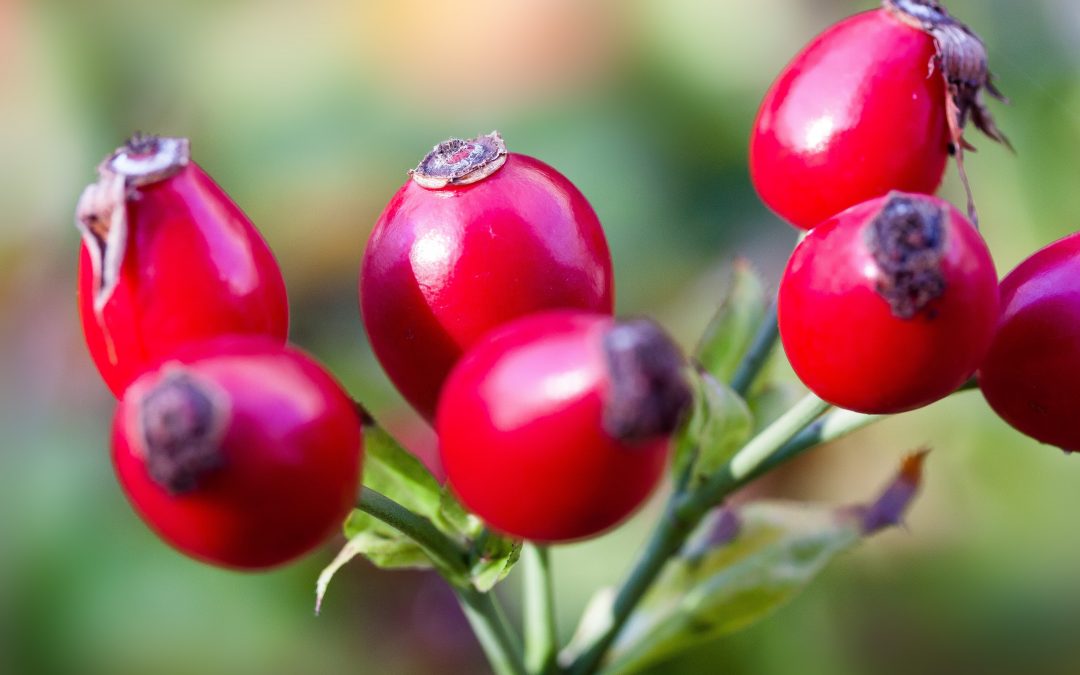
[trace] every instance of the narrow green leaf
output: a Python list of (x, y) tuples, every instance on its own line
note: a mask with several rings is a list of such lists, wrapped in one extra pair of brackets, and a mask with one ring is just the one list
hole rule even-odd
[(459, 501), (448, 486), (441, 488), (439, 509), (434, 522), (442, 531), (460, 533), (471, 540), (475, 539), (484, 527), (481, 520), (467, 511)]
[(753, 418), (754, 423), (752, 433), (756, 433), (777, 419), (805, 395), (805, 389), (802, 385), (792, 381), (776, 379), (772, 379), (763, 383), (748, 395), (747, 402)]
[(482, 528), (482, 523), (462, 506), (449, 488), (439, 483), (418, 458), (407, 451), (389, 434), (379, 426), (367, 426), (365, 430), (365, 452), (363, 484), (381, 493), (417, 514), (427, 518), (444, 533), (463, 541), (474, 539)]
[(422, 547), (410, 538), (365, 512), (354, 510), (346, 522), (345, 527), (349, 540), (345, 548), (365, 556), (376, 566), (384, 568), (431, 568), (432, 564)]
[(378, 425), (366, 425), (364, 431), (364, 463), (363, 484), (379, 492), (416, 513), (428, 518), (438, 524), (443, 507), (443, 487), (426, 468), (420, 460), (406, 450), (388, 433)]
[(560, 653), (559, 658), (560, 663), (570, 663), (593, 645), (597, 638), (609, 630), (614, 620), (614, 606), (617, 593), (616, 588), (608, 586), (597, 590), (586, 604), (574, 633), (570, 640)]
[(843, 508), (776, 502), (760, 502), (714, 512), (679, 556), (669, 564), (662, 577), (627, 624), (611, 652), (607, 673), (628, 673), (691, 646), (746, 628), (792, 599), (839, 554), (853, 547), (865, 536), (898, 523), (914, 497), (921, 479), (923, 453), (908, 459), (899, 474), (872, 504)]
[(695, 393), (693, 412), (676, 439), (674, 458), (676, 475), (681, 476), (689, 469), (692, 484), (699, 482), (723, 466), (750, 437), (753, 427), (753, 420), (748, 406), (732, 389), (706, 372), (696, 371), (690, 379)]
[(488, 592), (507, 576), (519, 559), (523, 542), (492, 534), (484, 539), (484, 544), (471, 571), (473, 585), (481, 592)]
[[(469, 572), (469, 578), (478, 590), (485, 592), (504, 579), (517, 561), (521, 546), (520, 542), (484, 531), (483, 523), (464, 508), (448, 487), (440, 484), (417, 458), (400, 446), (397, 441), (380, 427), (372, 425), (365, 428), (365, 459), (363, 484), (389, 498), (418, 515), (431, 521), (437, 528), (463, 545), (476, 547), (475, 563)], [(365, 513), (355, 509), (345, 524), (345, 532), (351, 542), (359, 540), (353, 547), (379, 567), (432, 567), (431, 562), (419, 546), (396, 531)], [(440, 569), (441, 573), (449, 578), (456, 575), (452, 570)]]
[(349, 539), (334, 559), (319, 575), (316, 586), (316, 614), (320, 611), (327, 588), (334, 575), (346, 564), (358, 555), (366, 558), (378, 567), (386, 569), (425, 569), (433, 567), (432, 562), (423, 549), (414, 541), (366, 513), (354, 510), (346, 522), (345, 529)]
[(757, 328), (764, 317), (768, 300), (765, 288), (750, 263), (743, 259), (736, 259), (733, 265), (731, 280), (725, 296), (705, 332), (695, 352), (695, 359), (719, 381), (729, 382), (736, 371), (741, 360), (752, 341)]

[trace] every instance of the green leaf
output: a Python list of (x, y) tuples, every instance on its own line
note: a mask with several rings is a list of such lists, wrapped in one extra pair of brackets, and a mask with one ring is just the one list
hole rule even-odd
[(470, 574), (474, 586), (481, 592), (487, 592), (506, 577), (519, 559), (522, 547), (522, 542), (499, 535), (489, 534), (478, 541), (481, 545), (476, 556), (476, 560), (471, 569)]
[(406, 450), (388, 433), (379, 425), (364, 425), (364, 453), (363, 484), (379, 492), (412, 511), (430, 519), (438, 525), (445, 510), (443, 487), (426, 468), (420, 460)]
[(689, 469), (691, 484), (696, 484), (723, 466), (750, 437), (753, 427), (753, 418), (747, 405), (732, 389), (706, 372), (697, 371), (690, 377), (694, 392), (694, 405), (692, 413), (680, 431), (676, 441), (674, 457), (674, 468), (676, 476), (683, 476)]
[(716, 313), (710, 322), (695, 352), (695, 358), (713, 377), (722, 382), (730, 382), (764, 317), (768, 300), (765, 288), (750, 263), (742, 258), (734, 262), (729, 288)]
[(899, 474), (875, 502), (865, 506), (838, 508), (780, 502), (760, 502), (714, 512), (679, 556), (671, 562), (646, 599), (626, 625), (611, 652), (607, 673), (628, 673), (689, 647), (746, 628), (793, 598), (839, 554), (855, 546), (864, 536), (898, 523), (918, 490), (924, 453), (908, 459)]
[(462, 506), (449, 488), (439, 483), (418, 458), (407, 451), (389, 434), (379, 426), (370, 425), (365, 428), (365, 452), (363, 484), (393, 500), (417, 514), (427, 518), (443, 532), (462, 541), (475, 539), (482, 528), (482, 523)]
[[(448, 486), (441, 485), (419, 460), (405, 449), (381, 427), (370, 425), (365, 428), (365, 452), (363, 485), (389, 498), (418, 515), (431, 521), (437, 528), (463, 545), (472, 547), (475, 561), (469, 572), (469, 579), (478, 590), (485, 592), (504, 579), (517, 561), (521, 546), (520, 542), (487, 532), (481, 521), (462, 506)], [(345, 524), (345, 534), (351, 540), (338, 559), (348, 551), (365, 556), (379, 567), (389, 568), (412, 567), (431, 567), (432, 563), (421, 547), (389, 526), (361, 511), (355, 509)], [(454, 571), (442, 569), (441, 573), (449, 578), (455, 576)], [(335, 560), (337, 567), (328, 568), (330, 576), (344, 561)]]
[(412, 539), (367, 513), (355, 509), (346, 521), (345, 530), (349, 540), (345, 547), (367, 558), (378, 567), (389, 569), (400, 568), (430, 568), (433, 564), (421, 546)]
[(573, 635), (560, 654), (559, 661), (569, 663), (578, 657), (592, 646), (596, 640), (610, 629), (614, 621), (614, 606), (618, 591), (613, 587), (608, 586), (600, 589), (593, 594), (586, 604), (578, 624)]
[(475, 516), (469, 513), (457, 499), (448, 485), (441, 488), (439, 509), (434, 521), (437, 526), (445, 532), (460, 533), (470, 540), (476, 539), (483, 529), (483, 523)]
[[(430, 520), (436, 527), (463, 544), (473, 546), (475, 563), (470, 571), (470, 577), (477, 590), (485, 592), (507, 577), (521, 553), (521, 543), (486, 531), (481, 520), (467, 511), (448, 486), (440, 485), (422, 463), (379, 427), (370, 426), (365, 429), (364, 485), (380, 492), (409, 510)], [(346, 523), (346, 536), (353, 538), (365, 532), (371, 537), (386, 538), (388, 530), (400, 538), (394, 529), (359, 511), (355, 511)], [(426, 556), (408, 559), (406, 550), (391, 550), (379, 545), (373, 552), (383, 556), (376, 560), (365, 552), (365, 556), (381, 567), (402, 567), (431, 566)], [(369, 545), (385, 542), (370, 540)]]
[(319, 575), (316, 586), (316, 614), (320, 611), (322, 602), (331, 579), (342, 567), (358, 555), (363, 556), (378, 567), (386, 569), (399, 569), (403, 568), (426, 569), (434, 566), (425, 552), (416, 542), (371, 516), (359, 511), (353, 511), (344, 526), (349, 539), (334, 559)]
[(805, 395), (805, 389), (802, 385), (792, 381), (774, 379), (763, 383), (748, 395), (747, 400), (754, 422), (752, 433), (757, 433), (777, 419)]

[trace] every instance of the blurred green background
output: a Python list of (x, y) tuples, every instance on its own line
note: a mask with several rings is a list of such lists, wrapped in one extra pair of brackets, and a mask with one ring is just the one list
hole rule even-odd
[[(363, 244), (381, 208), (424, 152), (446, 137), (500, 129), (512, 150), (534, 155), (561, 169), (587, 194), (605, 224), (615, 259), (620, 312), (655, 314), (690, 346), (721, 296), (731, 259), (746, 255), (774, 285), (795, 235), (759, 204), (747, 179), (746, 144), (756, 104), (777, 72), (804, 42), (826, 25), (875, 3), (834, 0), (477, 0), (438, 1), (0, 0), (0, 627), (0, 673), (483, 673), (483, 662), (460, 613), (437, 579), (421, 573), (380, 573), (357, 561), (333, 582), (321, 617), (313, 616), (313, 580), (332, 548), (280, 572), (247, 576), (204, 567), (171, 552), (137, 521), (114, 482), (107, 454), (112, 399), (93, 371), (78, 328), (73, 291), (78, 240), (72, 221), (75, 201), (99, 160), (135, 130), (191, 137), (195, 157), (254, 219), (279, 257), (290, 288), (294, 340), (323, 358), (354, 394), (419, 450), (431, 448), (431, 435), (408, 414), (371, 357), (358, 317), (355, 282)], [(975, 392), (888, 422), (805, 458), (758, 487), (754, 493), (841, 503), (870, 497), (909, 448), (932, 445), (927, 484), (906, 528), (881, 535), (835, 565), (804, 595), (762, 624), (656, 669), (657, 673), (843, 674), (1080, 672), (1080, 527), (1080, 460), (1022, 438), (992, 416)], [(992, 67), (1013, 105), (993, 109), (1018, 151), (1015, 156), (983, 139), (968, 163), (986, 234), (1002, 274), (1038, 247), (1080, 227), (1080, 5), (1074, 0), (950, 0), (947, 6), (977, 29), (990, 46)], [(655, 504), (626, 527), (595, 542), (562, 548), (556, 553), (561, 629), (568, 634), (591, 589), (619, 579), (655, 514)], [(952, 168), (943, 194), (963, 203)], [(504, 589), (512, 606), (514, 581)]]

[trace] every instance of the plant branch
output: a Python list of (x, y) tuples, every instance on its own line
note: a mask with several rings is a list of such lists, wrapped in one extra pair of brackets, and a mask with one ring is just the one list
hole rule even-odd
[[(831, 442), (888, 417), (890, 415), (869, 415), (842, 409), (836, 409), (805, 428), (775, 452), (739, 483), (744, 484), (751, 481), (806, 451), (818, 446)], [(978, 389), (978, 381), (972, 377), (949, 396)]]
[[(705, 514), (731, 493), (764, 474), (808, 450), (840, 438), (888, 417), (888, 415), (870, 415), (839, 409), (828, 412), (830, 405), (810, 394), (754, 438), (719, 472), (699, 489), (679, 500), (679, 494), (675, 495), (659, 527), (617, 596), (612, 615), (612, 623), (606, 632), (572, 664), (570, 672), (576, 675), (595, 672), (618, 633), (640, 599), (662, 569), (668, 558), (674, 555)], [(958, 388), (952, 395), (979, 388), (974, 378)]]
[(361, 491), (356, 507), (399, 531), (412, 539), (424, 549), (438, 567), (463, 578), (468, 578), (467, 552), (428, 520), (382, 494), (365, 486)]
[(524, 602), (525, 662), (529, 672), (538, 675), (552, 672), (556, 664), (557, 648), (557, 633), (549, 551), (546, 547), (536, 544), (526, 543), (523, 548), (521, 561), (524, 567)]
[(482, 593), (471, 587), (455, 589), (462, 607), (496, 675), (528, 675), (521, 654), (521, 647), (517, 637), (507, 624), (496, 602), (492, 592)]
[(636, 606), (668, 561), (680, 548), (707, 512), (731, 492), (759, 465), (827, 410), (831, 405), (810, 394), (748, 442), (736, 456), (708, 481), (688, 494), (677, 493), (673, 495), (657, 528), (615, 598), (610, 623), (604, 633), (570, 665), (572, 675), (584, 675), (594, 672)]
[(469, 582), (468, 552), (434, 526), (430, 521), (382, 494), (364, 486), (357, 503), (357, 508), (387, 524), (409, 537), (422, 547), (455, 590), (466, 616), (497, 675), (526, 675), (520, 643), (500, 611), (492, 593), (480, 593)]
[(786, 443), (743, 479), (743, 483), (751, 481), (812, 448), (838, 439), (887, 417), (886, 415), (869, 415), (838, 409), (817, 420)]
[(778, 327), (777, 299), (774, 295), (757, 330), (748, 348), (731, 379), (730, 386), (740, 396), (744, 398), (774, 349), (779, 335)]

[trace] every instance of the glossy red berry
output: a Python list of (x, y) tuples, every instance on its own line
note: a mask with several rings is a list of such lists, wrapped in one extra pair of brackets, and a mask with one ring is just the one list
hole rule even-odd
[(978, 232), (960, 212), (940, 199), (923, 195), (893, 193), (849, 209), (817, 226), (796, 248), (783, 275), (779, 292), (779, 325), (782, 342), (793, 369), (806, 386), (823, 399), (838, 406), (866, 413), (895, 413), (924, 406), (952, 392), (974, 373), (990, 345), (998, 315), (997, 279), (991, 255)]
[(437, 422), (442, 458), (451, 484), (464, 503), (494, 528), (517, 537), (543, 541), (567, 541), (595, 535), (617, 524), (644, 502), (664, 473), (672, 434), (692, 397), (683, 373), (683, 359), (671, 340), (652, 322), (641, 320), (621, 322), (604, 315), (558, 310), (522, 318), (495, 331), (472, 348), (453, 370), (440, 399)]
[(260, 569), (284, 563), (316, 547), (338, 528), (354, 504), (358, 484), (362, 444), (359, 418), (352, 400), (326, 371), (306, 355), (264, 337), (234, 336), (189, 345), (143, 374), (128, 388), (116, 412), (113, 430), (113, 458), (119, 481), (136, 511), (157, 534), (178, 550), (203, 561), (232, 568)]
[(468, 141), (453, 139), (437, 146), (421, 163), (380, 216), (365, 250), (360, 281), (362, 316), (376, 356), (402, 395), (427, 419), (433, 418), (442, 382), (465, 350), (489, 331), (513, 319), (545, 309), (568, 308), (610, 313), (614, 304), (611, 259), (600, 222), (584, 196), (565, 176), (534, 158), (507, 152), (500, 136), (493, 134)]
[(190, 159), (187, 139), (136, 136), (102, 163), (98, 182), (88, 187), (79, 202), (77, 223), (83, 236), (78, 285), (82, 325), (91, 356), (109, 387), (117, 395), (152, 362), (186, 343), (227, 334), (264, 334), (284, 343), (288, 327), (288, 308), (283, 278), (273, 255), (251, 222), (213, 180)]
[(969, 116), (992, 138), (1005, 141), (980, 100), (981, 87), (998, 96), (986, 68), (986, 51), (979, 39), (935, 2), (924, 0), (884, 0), (883, 8), (855, 15), (831, 27), (811, 41), (781, 73), (764, 98), (752, 132), (749, 158), (752, 181), (765, 204), (796, 227), (808, 229), (842, 210), (894, 190), (933, 194), (940, 184), (950, 149), (963, 151), (962, 129)]
[(1080, 237), (1079, 233), (1058, 241), (1039, 251), (1019, 265), (1001, 283), (1002, 314), (997, 333), (979, 374), (980, 387), (990, 405), (1004, 420), (1028, 436), (1071, 452), (1080, 451), (1080, 303)]

